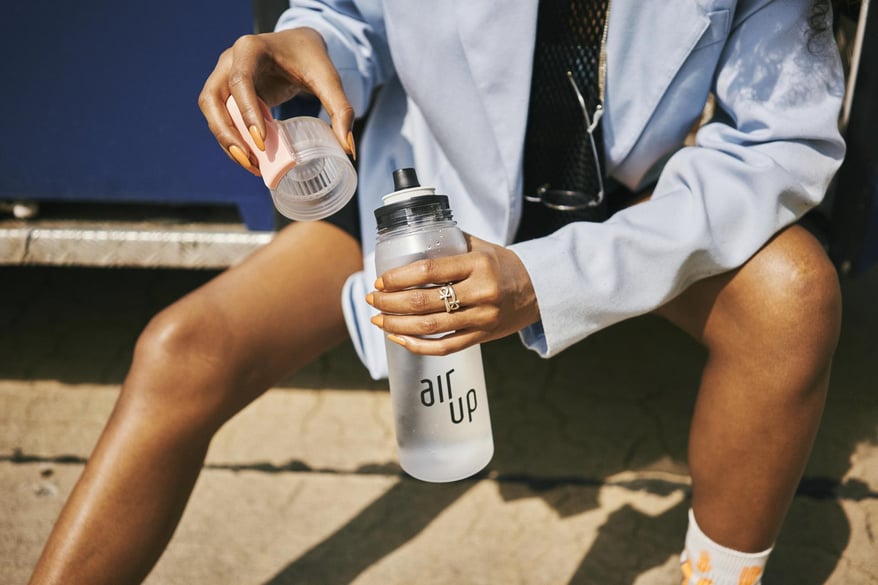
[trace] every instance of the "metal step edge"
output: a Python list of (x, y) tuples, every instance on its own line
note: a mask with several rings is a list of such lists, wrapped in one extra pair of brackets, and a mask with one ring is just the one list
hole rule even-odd
[(118, 229), (110, 227), (78, 227), (74, 228), (52, 227), (17, 227), (0, 229), (0, 265), (38, 265), (104, 267), (146, 267), (219, 269), (234, 265), (271, 240), (275, 232), (218, 231), (214, 229)]

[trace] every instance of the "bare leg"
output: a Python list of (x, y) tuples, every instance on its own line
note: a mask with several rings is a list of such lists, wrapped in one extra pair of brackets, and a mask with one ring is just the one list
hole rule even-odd
[(769, 548), (776, 538), (806, 464), (821, 417), (827, 390), (831, 361), (840, 329), (841, 296), (835, 271), (817, 241), (801, 227), (794, 226), (783, 231), (738, 270), (696, 283), (674, 301), (657, 311), (705, 345), (709, 352), (696, 403), (689, 444), (689, 460), (693, 484), (693, 508), (700, 527), (715, 542), (738, 551), (757, 552)]
[(134, 360), (113, 413), (76, 487), (64, 508), (32, 577), (31, 584), (64, 583), (69, 585), (142, 582), (160, 556), (175, 529), (202, 466), (209, 443), (222, 424), (274, 384), (346, 338), (339, 293), (347, 276), (361, 267), (361, 252), (355, 240), (334, 226), (319, 222), (293, 224), (243, 263), (227, 271), (154, 317), (137, 342)]

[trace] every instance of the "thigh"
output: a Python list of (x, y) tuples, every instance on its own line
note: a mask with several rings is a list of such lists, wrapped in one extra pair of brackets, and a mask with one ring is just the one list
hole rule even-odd
[(210, 363), (209, 370), (223, 372), (232, 378), (244, 404), (256, 393), (275, 383), (345, 339), (347, 335), (341, 307), (341, 290), (347, 277), (362, 267), (361, 252), (358, 242), (346, 232), (325, 222), (298, 222), (281, 229), (271, 242), (176, 303), (156, 318), (150, 327), (155, 329), (150, 336), (166, 355), (172, 353), (185, 354), (190, 364)]

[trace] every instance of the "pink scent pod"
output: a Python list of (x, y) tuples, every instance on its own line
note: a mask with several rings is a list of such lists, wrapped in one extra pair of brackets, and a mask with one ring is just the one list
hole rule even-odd
[(305, 116), (279, 121), (273, 119), (267, 106), (260, 101), (260, 108), (265, 122), (266, 134), (264, 142), (265, 150), (257, 148), (243, 119), (234, 98), (230, 96), (225, 104), (239, 132), (258, 161), (264, 183), (270, 190), (275, 207), (282, 215), (295, 220), (316, 220), (325, 218), (341, 209), (353, 196), (357, 183), (356, 173), (350, 160), (337, 141), (328, 124), (318, 118)]

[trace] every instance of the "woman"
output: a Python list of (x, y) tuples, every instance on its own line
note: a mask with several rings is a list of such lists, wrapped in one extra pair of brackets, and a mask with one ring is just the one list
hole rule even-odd
[[(819, 243), (794, 222), (820, 201), (844, 153), (836, 122), (843, 91), (838, 55), (831, 41), (816, 44), (826, 7), (806, 0), (615, 1), (607, 9), (606, 76), (601, 78), (603, 153), (607, 174), (646, 201), (622, 209), (605, 222), (575, 222), (547, 236), (516, 242), (523, 209), (524, 160), (538, 2), (446, 3), (366, 0), (345, 2), (296, 1), (272, 34), (243, 37), (221, 56), (202, 93), (199, 103), (221, 147), (245, 168), (258, 173), (253, 156), (223, 109), (227, 96), (235, 96), (257, 144), (265, 134), (256, 96), (273, 106), (304, 90), (320, 98), (340, 143), (353, 155), (352, 125), (356, 113), (371, 112), (360, 147), (359, 221), (342, 219), (289, 225), (267, 246), (155, 317), (143, 333), (116, 408), (44, 551), (31, 583), (138, 582), (150, 571), (176, 526), (215, 430), (269, 387), (346, 338), (345, 316), (356, 347), (373, 376), (383, 376), (383, 334), (419, 354), (442, 354), (518, 332), (526, 345), (548, 358), (603, 327), (646, 312), (660, 314), (705, 345), (709, 353), (692, 421), (689, 458), (694, 490), (682, 566), (685, 582), (757, 583), (801, 475), (821, 416), (840, 319), (840, 296), (836, 276)], [(471, 253), (374, 275), (372, 211), (390, 188), (391, 169), (415, 165), (423, 181), (452, 196), (458, 223), (471, 235)], [(446, 313), (443, 301), (409, 287), (451, 281), (464, 308)], [(718, 112), (698, 133), (694, 147), (681, 146), (711, 92)]]

